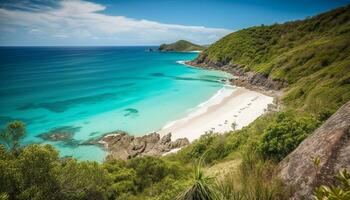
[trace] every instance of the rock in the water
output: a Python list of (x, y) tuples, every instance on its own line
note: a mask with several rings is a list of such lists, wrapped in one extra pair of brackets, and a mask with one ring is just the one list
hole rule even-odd
[(188, 138), (180, 138), (174, 141), (171, 141), (171, 133), (166, 134), (161, 138), (158, 133), (153, 133), (139, 137), (131, 136), (124, 132), (117, 132), (108, 134), (99, 139), (96, 139), (88, 142), (85, 144), (99, 144), (104, 146), (109, 152), (108, 159), (128, 159), (139, 156), (146, 155), (151, 155), (156, 156), (161, 155), (173, 149), (183, 147), (189, 144)]
[(66, 141), (72, 139), (73, 135), (72, 133), (68, 132), (47, 132), (49, 133), (44, 133), (39, 135), (39, 137), (45, 140), (54, 141)]
[[(344, 105), (311, 135), (307, 138), (290, 154), (286, 158), (280, 162), (278, 175), (284, 183), (293, 187), (295, 191), (294, 195), (294, 199), (312, 199), (312, 195), (315, 187), (322, 185), (332, 185), (336, 183), (334, 176), (338, 174), (339, 170), (345, 168), (350, 170), (350, 101)], [(320, 157), (320, 164), (317, 171), (312, 159), (317, 157)]]
[(74, 136), (75, 132), (79, 131), (81, 127), (65, 126), (61, 126), (63, 127), (58, 127), (51, 130), (47, 132), (43, 133), (37, 136), (45, 140), (54, 141), (67, 141), (72, 140), (73, 136)]

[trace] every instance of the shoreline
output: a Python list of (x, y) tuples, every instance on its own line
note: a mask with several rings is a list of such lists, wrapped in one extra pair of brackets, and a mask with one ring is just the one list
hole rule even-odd
[(225, 133), (233, 130), (232, 125), (234, 122), (236, 131), (248, 125), (266, 111), (268, 107), (268, 105), (273, 103), (273, 98), (258, 92), (239, 87), (235, 87), (227, 84), (207, 101), (200, 104), (191, 112), (185, 117), (168, 123), (161, 129), (156, 132), (163, 136), (171, 132), (173, 141), (180, 138), (187, 138), (191, 143), (207, 132)]
[[(191, 112), (185, 117), (168, 123), (157, 132), (162, 136), (171, 132), (173, 141), (179, 138), (187, 138), (191, 143), (207, 132), (225, 133), (231, 131), (240, 129), (248, 125), (264, 113), (270, 108), (269, 105), (275, 105), (276, 109), (278, 108), (277, 102), (281, 93), (280, 91), (268, 90), (258, 87), (239, 87), (233, 84), (233, 79), (208, 100), (200, 104)], [(190, 67), (202, 69), (222, 71), (231, 74), (234, 78), (238, 75), (233, 73), (229, 70), (197, 66), (193, 65), (191, 61), (177, 61), (177, 63)]]
[[(151, 135), (158, 134), (160, 138), (168, 138), (172, 143), (181, 140), (186, 140), (190, 143), (199, 138), (206, 133), (211, 132), (222, 134), (232, 131), (238, 130), (248, 125), (267, 111), (273, 109), (278, 109), (276, 99), (278, 100), (279, 95), (282, 91), (267, 90), (263, 88), (256, 87), (236, 86), (233, 80), (239, 79), (240, 77), (229, 71), (222, 69), (203, 67), (194, 65), (189, 61), (177, 61), (177, 63), (193, 68), (220, 71), (230, 74), (234, 77), (210, 98), (193, 108), (185, 117), (168, 122), (160, 129), (154, 132), (146, 134), (138, 138), (150, 137)], [(165, 155), (176, 152), (182, 148), (183, 146), (172, 149), (168, 149), (159, 154), (154, 152), (151, 154), (156, 155)], [(110, 155), (114, 151), (108, 151)], [(106, 135), (105, 137), (110, 137), (110, 135)], [(117, 155), (115, 151), (113, 155)]]
[[(231, 74), (234, 78), (230, 79), (230, 84), (236, 86), (241, 87), (264, 94), (268, 96), (274, 97), (274, 101), (279, 101), (275, 103), (277, 107), (282, 106), (279, 103), (283, 94), (283, 90), (286, 86), (285, 83), (279, 83), (275, 81), (267, 79), (264, 77), (258, 76), (253, 72), (245, 72), (238, 64), (236, 67), (228, 65), (220, 65), (222, 64), (217, 65), (200, 63), (199, 64), (194, 61), (180, 61), (177, 63), (191, 67), (199, 69), (204, 69), (209, 70), (220, 71), (225, 72)], [(260, 78), (263, 79), (261, 83), (260, 80), (256, 80)], [(249, 79), (253, 79), (253, 83), (251, 83)], [(275, 83), (279, 84), (277, 87), (273, 84)]]

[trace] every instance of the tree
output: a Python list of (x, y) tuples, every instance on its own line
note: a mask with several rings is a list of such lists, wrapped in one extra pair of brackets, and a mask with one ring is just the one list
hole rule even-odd
[(0, 193), (3, 197), (0, 198), (0, 200), (5, 199), (14, 196), (19, 193), (19, 184), (21, 176), (20, 176), (18, 168), (18, 163), (15, 156), (9, 152), (8, 151), (4, 145), (0, 144)]
[(66, 159), (62, 164), (59, 171), (57, 178), (60, 186), (60, 190), (64, 199), (76, 199), (93, 200), (97, 199), (102, 200), (107, 198), (107, 189), (111, 182), (107, 172), (102, 165), (98, 164), (97, 162), (83, 161), (80, 162), (75, 159)]
[(19, 186), (21, 191), (18, 195), (19, 199), (33, 199), (37, 200), (54, 199), (59, 199), (60, 191), (58, 182), (56, 178), (58, 174), (59, 166), (59, 162), (58, 151), (54, 149), (51, 145), (42, 145), (34, 144), (26, 147), (19, 155), (17, 159), (17, 167), (19, 172), (20, 180)]
[(20, 144), (20, 140), (24, 137), (25, 133), (25, 125), (23, 122), (19, 121), (13, 121), (7, 125), (5, 129), (0, 131), (0, 140), (4, 142), (4, 143), (11, 151), (15, 152), (17, 151)]

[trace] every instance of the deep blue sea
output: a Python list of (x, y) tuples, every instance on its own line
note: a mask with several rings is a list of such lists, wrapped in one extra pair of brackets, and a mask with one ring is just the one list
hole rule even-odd
[[(112, 131), (121, 130), (126, 131), (133, 135), (141, 135), (158, 130), (168, 123), (184, 116), (198, 105), (208, 99), (224, 86), (220, 80), (228, 77), (226, 73), (193, 68), (177, 63), (177, 61), (194, 59), (198, 53), (172, 53), (150, 52), (146, 50), (150, 47), (0, 47), (0, 124), (2, 128), (9, 122), (15, 120), (21, 120), (27, 124), (27, 135), (22, 143), (50, 143), (59, 149), (61, 156), (71, 156), (84, 160), (91, 160), (102, 161), (106, 153), (100, 147), (84, 145), (82, 143), (90, 139)], [(70, 142), (51, 142), (38, 137), (39, 134), (56, 130), (72, 132), (74, 136)]]

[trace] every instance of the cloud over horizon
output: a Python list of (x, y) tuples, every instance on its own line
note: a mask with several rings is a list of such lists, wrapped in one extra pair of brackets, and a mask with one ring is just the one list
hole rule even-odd
[(233, 31), (226, 29), (214, 28), (210, 28), (202, 26), (189, 26), (173, 24), (168, 24), (142, 19), (135, 19), (122, 16), (107, 15), (100, 12), (106, 10), (106, 6), (91, 2), (80, 0), (64, 0), (58, 2), (57, 6), (51, 7), (46, 6), (42, 9), (35, 7), (35, 10), (0, 8), (0, 45), (18, 45), (22, 44), (27, 45), (70, 45), (137, 45), (158, 44), (166, 42), (171, 42), (180, 39), (185, 39), (197, 43), (208, 44), (213, 42)]

